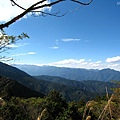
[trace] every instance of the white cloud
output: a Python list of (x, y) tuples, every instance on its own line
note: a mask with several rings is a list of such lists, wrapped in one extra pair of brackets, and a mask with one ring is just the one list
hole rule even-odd
[(115, 56), (117, 57), (107, 58), (106, 61), (107, 62), (109, 63), (120, 62), (120, 56)]
[(14, 44), (10, 44), (12, 45), (7, 45), (7, 47), (12, 48), (17, 48), (18, 46)]
[[(0, 21), (2, 22), (6, 21), (5, 22), (9, 20), (17, 15), (18, 15), (24, 11), (16, 6), (12, 6), (11, 2), (9, 1), (11, 0), (1, 0), (0, 3), (0, 15), (1, 13), (0, 17)], [(26, 8), (30, 7), (31, 5), (39, 1), (40, 0), (17, 0), (16, 2), (23, 7)], [(51, 10), (51, 7), (46, 7), (48, 8), (41, 9), (44, 10)], [(48, 3), (48, 1), (43, 2), (46, 3)]]
[(108, 67), (115, 67), (120, 66), (119, 64), (109, 64)]
[[(94, 62), (91, 58), (90, 60), (80, 59), (79, 60), (75, 59), (63, 59), (65, 60), (58, 61), (51, 63), (44, 64), (46, 63), (38, 64), (32, 64), (30, 65), (44, 66), (42, 65), (54, 66), (61, 67), (76, 68), (91, 69), (99, 69), (99, 70), (103, 69), (108, 68), (120, 71), (120, 64), (111, 63), (107, 63), (102, 61), (96, 61)], [(21, 63), (24, 64), (26, 63)]]
[(49, 65), (61, 67), (66, 67), (75, 68), (79, 68), (94, 69), (102, 69), (104, 67), (105, 69), (105, 65), (101, 62), (103, 61), (99, 61), (93, 62), (89, 60), (81, 59), (78, 60), (74, 59), (64, 59), (66, 60), (59, 61), (49, 64)]
[(61, 67), (76, 68), (92, 69), (101, 69), (99, 70), (107, 68), (114, 69), (120, 71), (120, 64), (108, 63), (100, 61), (95, 61), (95, 62), (91, 60), (93, 59), (88, 60), (82, 59), (76, 60), (78, 59), (67, 59), (63, 60), (47, 64), (44, 65), (47, 65)]
[(55, 44), (59, 44), (59, 40), (57, 40), (56, 39)]
[(85, 59), (76, 60), (74, 59), (64, 59), (66, 60), (59, 61), (54, 63), (54, 64), (59, 65), (69, 65), (78, 64), (84, 62)]
[(13, 55), (10, 56), (12, 57), (16, 57), (20, 56), (33, 55), (37, 53), (34, 52), (30, 52), (26, 53), (21, 53)]
[(92, 59), (87, 60), (90, 61), (92, 61)]
[(102, 61), (97, 61), (94, 63), (98, 64), (103, 62)]
[(27, 55), (26, 53), (18, 53), (20, 54), (11, 55), (11, 57), (14, 57)]
[(50, 47), (50, 49), (59, 49), (59, 47), (57, 46), (52, 46), (54, 47)]
[(68, 42), (77, 41), (75, 42), (82, 40), (80, 39), (69, 38), (65, 38), (65, 39), (60, 40), (64, 42)]
[(116, 70), (120, 71), (120, 64), (109, 63), (107, 66), (107, 68), (115, 69)]
[(16, 48), (24, 46), (25, 46), (29, 43), (21, 43), (23, 44), (20, 43), (18, 44), (13, 44), (7, 45), (7, 47), (12, 48)]
[(37, 53), (34, 52), (33, 52), (26, 53), (29, 55), (33, 55)]

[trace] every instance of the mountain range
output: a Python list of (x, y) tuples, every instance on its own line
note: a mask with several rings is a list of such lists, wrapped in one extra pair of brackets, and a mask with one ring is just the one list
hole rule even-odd
[(91, 80), (80, 81), (70, 80), (68, 79), (55, 76), (49, 76), (43, 75), (41, 76), (35, 76), (35, 78), (37, 78), (39, 80), (43, 80), (55, 83), (58, 83), (63, 85), (70, 86), (74, 88), (74, 87), (77, 88), (81, 88), (79, 89), (83, 90), (96, 93), (99, 92), (99, 94), (101, 94), (105, 93), (106, 86), (107, 87), (109, 92), (111, 92), (111, 88), (114, 88), (116, 85), (114, 83), (108, 82), (99, 81)]
[[(89, 100), (96, 97), (96, 96), (100, 96), (106, 94), (105, 88), (107, 87), (109, 92), (111, 92), (111, 88), (115, 87), (115, 85), (114, 83), (99, 81), (91, 80), (81, 81), (77, 81), (64, 78), (53, 76), (38, 76), (34, 77), (19, 69), (15, 67), (5, 64), (1, 62), (0, 63), (0, 76), (10, 77), (8, 78), (11, 79), (18, 82), (17, 83), (21, 84), (28, 88), (38, 92), (42, 94), (46, 95), (52, 90), (56, 90), (60, 92), (64, 98), (66, 98), (67, 101), (79, 101), (80, 99)], [(14, 90), (14, 92), (16, 88), (17, 89), (16, 87)], [(3, 85), (2, 81), (0, 84), (2, 83)], [(27, 91), (24, 89), (23, 89), (23, 90)], [(19, 93), (21, 93), (20, 90)], [(14, 85), (17, 86), (19, 85)]]
[(112, 70), (114, 69), (108, 69), (110, 68), (99, 70), (93, 69), (89, 69), (73, 68), (58, 67), (50, 66), (44, 66), (28, 65), (12, 65), (20, 69), (33, 76), (46, 75), (53, 76), (57, 76), (62, 77), (68, 79), (80, 81), (87, 80), (94, 80), (105, 81), (118, 80), (116, 81), (120, 80), (120, 72), (118, 71)]

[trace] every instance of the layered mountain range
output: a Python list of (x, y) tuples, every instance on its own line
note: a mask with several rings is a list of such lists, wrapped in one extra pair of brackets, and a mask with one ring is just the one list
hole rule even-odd
[(44, 66), (28, 65), (12, 65), (20, 69), (33, 76), (46, 75), (53, 76), (57, 76), (62, 77), (68, 79), (80, 81), (87, 80), (92, 80), (107, 81), (116, 80), (120, 80), (120, 72), (118, 71), (112, 70), (114, 69), (108, 69), (110, 68), (99, 70), (93, 69), (89, 69), (73, 68), (58, 67), (50, 66)]
[[(0, 62), (0, 76), (3, 76), (8, 77), (5, 81), (1, 81), (5, 77), (1, 77), (0, 84), (4, 89), (3, 83), (7, 82), (8, 83), (9, 83), (9, 80), (13, 80), (15, 81), (11, 83), (14, 83), (13, 86), (24, 86), (22, 90), (23, 90), (22, 92), (16, 89), (20, 87), (13, 87), (12, 91), (17, 91), (18, 91), (19, 95), (22, 94), (23, 91), (29, 91), (28, 89), (30, 89), (35, 92), (36, 90), (38, 92), (36, 94), (37, 96), (39, 91), (40, 98), (42, 96), (43, 98), (43, 94), (46, 95), (52, 90), (56, 90), (60, 92), (67, 101), (71, 101), (76, 100), (74, 101), (79, 101), (80, 99), (89, 100), (96, 97), (97, 96), (101, 96), (105, 94), (107, 88), (109, 93), (112, 93), (111, 88), (116, 87), (116, 85), (115, 84), (110, 82), (106, 82), (95, 80), (87, 80), (79, 81), (79, 78), (78, 81), (64, 78), (57, 76), (52, 76), (44, 75), (44, 74), (41, 76), (34, 76), (34, 77), (21, 70), (17, 68)], [(62, 71), (61, 69), (65, 69), (70, 70), (72, 69), (62, 68), (56, 68), (59, 69)], [(116, 71), (110, 70), (112, 71), (116, 73), (117, 72), (118, 74), (118, 71)], [(11, 85), (12, 84), (5, 84), (7, 85)], [(2, 89), (0, 89), (1, 90), (0, 92), (4, 90)], [(44, 66), (45, 68), (48, 66)], [(115, 73), (114, 77), (116, 75)], [(27, 90), (26, 88), (24, 87), (27, 87)], [(36, 96), (35, 95), (31, 95), (34, 96)], [(72, 72), (71, 74), (73, 75)], [(106, 74), (108, 75), (107, 72)], [(11, 92), (13, 93), (15, 92)], [(34, 69), (33, 70), (34, 72)], [(97, 70), (96, 71), (97, 73)], [(45, 71), (44, 72), (45, 74)], [(47, 74), (47, 71), (46, 72)], [(20, 84), (22, 85), (19, 85)]]

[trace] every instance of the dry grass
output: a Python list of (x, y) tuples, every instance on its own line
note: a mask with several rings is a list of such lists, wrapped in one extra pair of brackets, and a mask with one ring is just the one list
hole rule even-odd
[(5, 105), (5, 101), (0, 97), (0, 106), (1, 106)]
[(112, 94), (106, 105), (103, 110), (99, 116), (98, 120), (104, 120), (104, 118), (106, 111), (109, 111), (111, 119), (112, 119), (112, 115), (111, 111), (112, 111), (110, 107), (110, 104), (113, 98), (114, 94)]
[[(113, 120), (111, 104), (114, 97), (114, 95), (113, 93), (109, 99), (109, 97), (107, 88), (106, 86), (106, 90), (107, 102), (102, 111), (101, 113), (100, 111), (100, 115), (98, 114), (99, 115), (97, 120), (105, 120), (106, 118), (105, 119), (106, 115), (108, 115), (109, 113), (110, 119), (111, 120)], [(95, 109), (93, 109), (94, 105), (95, 105), (95, 101), (91, 100), (93, 101), (89, 101), (86, 103), (83, 115), (82, 120), (92, 120), (91, 116), (90, 115), (90, 111), (94, 110), (93, 112), (95, 113)]]
[(43, 116), (44, 116), (47, 111), (46, 107), (41, 113), (39, 117), (38, 116), (37, 120), (41, 120)]

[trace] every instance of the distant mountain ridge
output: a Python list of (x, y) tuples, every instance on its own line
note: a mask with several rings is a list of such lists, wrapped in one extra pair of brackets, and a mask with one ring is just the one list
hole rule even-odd
[(37, 91), (46, 95), (52, 90), (56, 90), (60, 92), (67, 101), (71, 101), (73, 100), (77, 101), (81, 99), (87, 100), (91, 99), (99, 94), (100, 93), (93, 93), (89, 91), (83, 90), (80, 88), (78, 88), (71, 86), (64, 85), (59, 83), (55, 83), (43, 80), (38, 80), (35, 78), (22, 71), (17, 68), (11, 66), (0, 62), (0, 76), (4, 76), (9, 77), (9, 78), (19, 82), (19, 83), (28, 87), (33, 90)]
[(56, 67), (52, 66), (43, 66), (27, 65), (12, 65), (20, 69), (21, 70), (22, 70), (33, 76), (46, 75), (53, 76), (57, 76), (62, 77), (68, 79), (80, 81), (83, 80), (94, 80), (105, 81), (118, 80), (116, 81), (120, 80), (120, 72), (118, 71), (116, 71), (112, 69), (106, 68), (108, 69), (96, 70), (92, 69), (88, 70), (90, 69), (73, 68)]
[[(81, 83), (80, 81), (78, 86), (78, 81), (73, 80), (73, 81), (63, 78), (60, 78), (60, 81), (62, 82), (55, 82), (48, 80), (48, 81), (43, 78), (39, 80), (33, 77), (22, 71), (17, 68), (11, 66), (0, 62), (0, 76), (4, 76), (8, 77), (13, 80), (17, 81), (22, 84), (28, 87), (33, 90), (37, 91), (46, 95), (52, 90), (56, 90), (60, 92), (67, 101), (78, 101), (82, 99), (86, 100), (90, 100), (90, 99), (94, 98), (99, 95), (104, 95), (100, 93), (102, 88), (105, 95), (105, 86), (108, 86), (109, 89), (114, 86), (110, 83), (109, 85), (109, 83), (107, 84), (101, 81), (102, 82), (96, 81), (98, 82), (92, 81), (90, 81), (89, 85), (85, 85), (85, 83)], [(57, 78), (56, 77), (52, 77), (52, 79), (57, 80)], [(92, 87), (89, 90), (89, 88), (91, 85)], [(96, 90), (96, 86), (98, 87)], [(49, 79), (49, 78), (50, 77), (46, 78)], [(69, 82), (70, 84), (67, 83)], [(85, 89), (83, 88), (86, 87)]]

